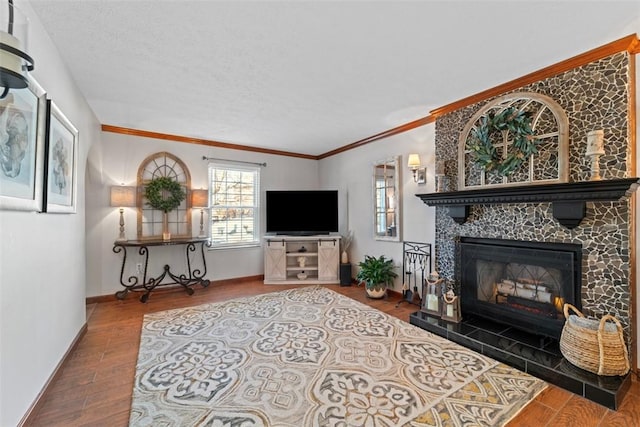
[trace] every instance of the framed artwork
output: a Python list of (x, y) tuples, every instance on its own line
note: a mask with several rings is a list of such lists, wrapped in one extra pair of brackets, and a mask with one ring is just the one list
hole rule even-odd
[(45, 144), (44, 188), (43, 211), (53, 213), (76, 213), (78, 138), (78, 131), (51, 100), (47, 100), (47, 120)]
[(28, 76), (29, 85), (23, 89), (11, 89), (4, 99), (0, 99), (0, 210), (40, 211), (42, 207), (42, 195), (43, 167), (46, 112), (46, 101), (45, 92), (34, 79)]
[(426, 182), (426, 168), (419, 168), (417, 172), (417, 178), (416, 182), (419, 184), (425, 184)]

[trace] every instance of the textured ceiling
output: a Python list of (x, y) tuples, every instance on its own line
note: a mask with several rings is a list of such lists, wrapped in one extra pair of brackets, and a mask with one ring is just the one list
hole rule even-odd
[(638, 31), (640, 24), (640, 2), (636, 1), (468, 1), (253, 1), (29, 0), (101, 123), (105, 124), (314, 155), (318, 155), (427, 115), (430, 110), (553, 64)]

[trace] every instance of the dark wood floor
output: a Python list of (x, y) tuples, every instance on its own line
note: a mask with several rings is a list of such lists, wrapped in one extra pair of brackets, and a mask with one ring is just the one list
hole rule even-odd
[[(136, 294), (130, 294), (125, 301), (113, 301), (87, 305), (88, 330), (62, 367), (60, 373), (44, 395), (25, 425), (30, 426), (127, 426), (128, 422), (134, 377), (143, 315), (152, 312), (226, 300), (233, 298), (283, 290), (294, 286), (263, 285), (262, 282), (253, 281), (211, 286), (205, 289), (195, 287), (195, 295), (189, 296), (181, 290), (163, 290), (152, 294), (148, 304), (139, 303)], [(640, 386), (635, 380), (619, 411), (613, 411), (554, 386), (548, 387), (511, 422), (508, 426), (640, 426)], [(378, 309), (405, 321), (409, 321), (409, 315), (416, 310), (416, 306), (404, 303), (395, 308), (399, 296), (391, 296), (383, 300), (368, 300), (362, 287), (341, 287), (336, 285), (327, 287)]]

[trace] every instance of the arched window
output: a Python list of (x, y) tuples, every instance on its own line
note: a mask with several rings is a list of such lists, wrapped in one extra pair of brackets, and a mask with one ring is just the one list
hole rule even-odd
[[(483, 187), (568, 182), (568, 119), (562, 107), (550, 97), (532, 92), (521, 92), (502, 96), (487, 104), (472, 116), (460, 135), (458, 147), (458, 168), (459, 190)], [(507, 176), (503, 176), (493, 171), (487, 171), (475, 161), (474, 154), (467, 148), (467, 142), (473, 129), (477, 129), (481, 122), (490, 112), (497, 114), (510, 107), (529, 113), (534, 137), (538, 140), (537, 152), (524, 161), (520, 167)], [(512, 140), (508, 132), (504, 132), (502, 139), (492, 142), (497, 152), (504, 158), (511, 148)]]
[[(138, 205), (137, 234), (139, 239), (147, 239), (162, 238), (163, 228), (163, 212), (149, 206), (144, 196), (146, 185), (155, 178), (162, 177), (169, 177), (182, 185), (186, 194), (190, 195), (191, 180), (189, 170), (180, 159), (168, 152), (160, 152), (147, 157), (141, 164), (138, 170), (137, 183), (139, 189), (137, 205)], [(172, 237), (181, 238), (191, 238), (191, 220), (189, 199), (188, 195), (180, 205), (168, 213), (169, 230)]]

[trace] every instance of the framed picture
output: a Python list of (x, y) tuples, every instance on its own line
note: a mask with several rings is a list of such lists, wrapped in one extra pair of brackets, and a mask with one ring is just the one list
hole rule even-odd
[(43, 211), (53, 213), (76, 213), (78, 138), (78, 131), (51, 100), (47, 100), (47, 119), (45, 147), (44, 188)]
[(417, 172), (417, 178), (416, 182), (419, 184), (425, 184), (426, 182), (426, 168), (419, 168)]
[(46, 101), (45, 92), (34, 79), (28, 76), (28, 87), (21, 89), (11, 89), (4, 99), (0, 99), (0, 210), (40, 211), (42, 207), (42, 194), (43, 168), (46, 110)]

